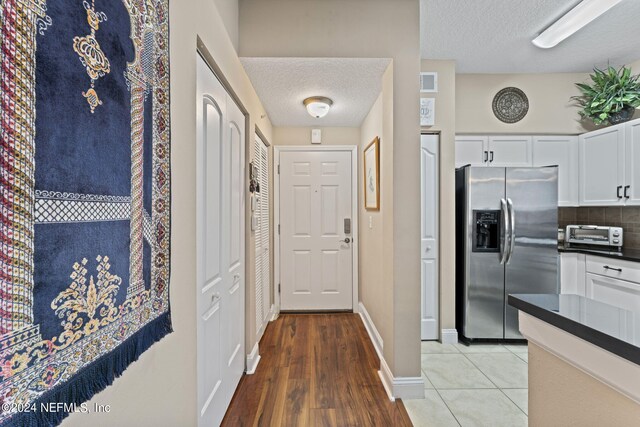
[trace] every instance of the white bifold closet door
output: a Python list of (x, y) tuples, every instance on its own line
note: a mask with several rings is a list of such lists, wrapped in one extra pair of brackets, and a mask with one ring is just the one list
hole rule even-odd
[(438, 192), (439, 184), (438, 178), (439, 174), (438, 167), (439, 160), (438, 156), (439, 140), (438, 135), (424, 134), (421, 138), (421, 260), (421, 278), (422, 282), (421, 303), (421, 340), (437, 340), (439, 336), (439, 271), (438, 222), (439, 196)]
[(270, 243), (269, 167), (268, 156), (268, 147), (256, 133), (254, 147), (254, 164), (257, 168), (257, 177), (259, 184), (259, 192), (254, 193), (255, 201), (255, 208), (254, 213), (256, 220), (255, 238), (256, 280), (256, 325), (259, 340), (268, 322), (271, 306), (271, 294)]
[(197, 143), (196, 169), (197, 177), (197, 214), (196, 218), (197, 254), (197, 324), (197, 375), (198, 427), (219, 427), (245, 368), (244, 334), (245, 308), (245, 230), (244, 226), (245, 210), (245, 137), (245, 116), (201, 57), (197, 59)]

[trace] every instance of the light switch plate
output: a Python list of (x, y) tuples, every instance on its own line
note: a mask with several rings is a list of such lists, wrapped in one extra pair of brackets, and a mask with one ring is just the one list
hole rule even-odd
[(314, 144), (320, 144), (321, 142), (321, 129), (312, 129), (311, 134), (311, 143)]

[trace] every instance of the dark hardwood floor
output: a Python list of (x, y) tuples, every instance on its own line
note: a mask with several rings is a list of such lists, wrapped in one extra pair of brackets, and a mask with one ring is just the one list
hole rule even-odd
[(412, 426), (402, 401), (390, 402), (378, 375), (379, 361), (359, 315), (350, 313), (346, 314), (283, 314), (275, 321), (269, 324), (260, 343), (261, 360), (255, 374), (243, 376), (222, 424), (224, 426)]

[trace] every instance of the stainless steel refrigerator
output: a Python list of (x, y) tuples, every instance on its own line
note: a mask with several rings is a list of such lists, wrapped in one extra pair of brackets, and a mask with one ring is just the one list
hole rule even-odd
[(462, 340), (511, 339), (522, 339), (518, 326), (517, 310), (507, 305), (507, 295), (514, 293), (558, 293), (558, 256), (557, 245), (558, 223), (558, 175), (556, 166), (529, 168), (465, 167), (456, 170), (456, 294), (457, 328)]

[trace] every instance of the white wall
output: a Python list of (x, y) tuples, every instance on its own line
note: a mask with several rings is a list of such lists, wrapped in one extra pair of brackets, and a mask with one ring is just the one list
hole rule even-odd
[[(113, 426), (145, 425), (164, 426), (194, 426), (196, 422), (196, 279), (195, 185), (196, 95), (196, 40), (199, 35), (250, 115), (249, 127), (259, 126), (268, 138), (272, 137), (271, 125), (267, 117), (260, 119), (264, 111), (237, 56), (224, 24), (212, 0), (182, 0), (170, 2), (171, 98), (172, 153), (172, 207), (170, 299), (174, 332), (153, 346), (134, 363), (109, 387), (95, 396), (88, 404), (111, 404), (111, 412), (103, 414), (73, 414), (63, 422), (64, 426), (84, 427), (88, 425)], [(247, 305), (256, 304), (250, 300), (254, 283), (248, 271)], [(255, 325), (255, 310), (248, 308), (248, 325)], [(247, 331), (247, 352), (252, 348), (251, 332)], [(246, 244), (248, 249), (255, 247), (252, 240)]]

